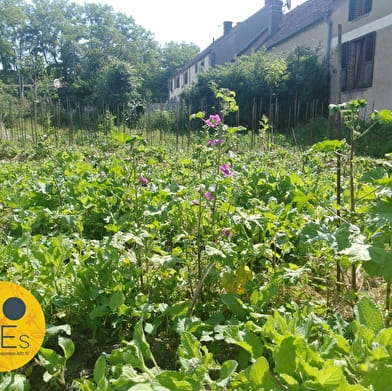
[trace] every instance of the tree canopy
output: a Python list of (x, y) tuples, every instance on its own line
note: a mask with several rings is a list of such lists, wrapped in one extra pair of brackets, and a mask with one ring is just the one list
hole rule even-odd
[(35, 93), (39, 92), (37, 85), (45, 80), (51, 80), (52, 93), (46, 95), (52, 97), (56, 95), (72, 104), (98, 104), (111, 106), (124, 105), (135, 100), (144, 101), (161, 101), (167, 99), (167, 80), (171, 74), (198, 53), (199, 48), (193, 44), (179, 43), (169, 43), (161, 47), (151, 32), (136, 24), (132, 17), (115, 11), (108, 5), (89, 3), (81, 5), (65, 0), (0, 0), (0, 80), (5, 84), (18, 86), (19, 95), (23, 96), (31, 91), (28, 87), (34, 86)]

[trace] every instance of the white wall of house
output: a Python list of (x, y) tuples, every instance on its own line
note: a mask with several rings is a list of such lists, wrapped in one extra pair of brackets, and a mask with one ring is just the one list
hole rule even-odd
[(320, 56), (324, 56), (327, 54), (328, 40), (328, 20), (323, 20), (306, 29), (298, 33), (294, 36), (286, 40), (277, 43), (271, 50), (280, 53), (287, 54), (293, 51), (297, 47), (303, 46), (308, 47), (314, 49), (319, 49)]
[(199, 74), (207, 70), (212, 67), (210, 53), (205, 54), (207, 55), (200, 57), (202, 58), (197, 58), (197, 61), (193, 62), (186, 68), (184, 68), (175, 75), (170, 79), (169, 100), (171, 101), (175, 101), (179, 100), (179, 96), (187, 87), (196, 82)]
[[(271, 50), (280, 53), (287, 53), (299, 46), (305, 46), (319, 49), (321, 56), (330, 54), (331, 70), (331, 83), (330, 100), (332, 104), (353, 99), (366, 99), (371, 110), (385, 108), (392, 109), (392, 67), (390, 63), (390, 56), (392, 52), (392, 0), (372, 0), (372, 6), (370, 12), (365, 12), (361, 15), (350, 20), (349, 9), (351, 0), (333, 0), (334, 8), (331, 15), (310, 26), (304, 26), (303, 31), (299, 30), (286, 40), (271, 42), (274, 46)], [(186, 87), (197, 80), (198, 74), (212, 66), (211, 60), (213, 53), (213, 47), (205, 49), (205, 55), (201, 54), (186, 68), (177, 73), (171, 81), (170, 100), (178, 100), (181, 93)], [(338, 25), (342, 25), (342, 40), (346, 61), (349, 57), (349, 65), (345, 67), (345, 72), (342, 71), (341, 53), (338, 53)], [(375, 38), (370, 39), (366, 38), (375, 31)], [(358, 67), (357, 58), (365, 58)], [(341, 79), (345, 80), (343, 92), (341, 88)], [(373, 61), (369, 61), (369, 52), (372, 52)], [(369, 0), (354, 0), (360, 4)], [(352, 76), (359, 73), (360, 77)]]
[[(390, 60), (390, 56), (392, 52), (392, 1), (372, 0), (372, 10), (356, 19), (349, 21), (349, 0), (338, 0), (336, 3), (336, 11), (332, 14), (333, 26), (332, 51), (331, 67), (332, 71), (331, 76), (331, 102), (336, 103), (341, 99), (342, 102), (354, 99), (365, 99), (368, 103), (369, 110), (387, 108), (392, 110), (392, 70)], [(365, 88), (355, 88), (339, 92), (339, 78), (341, 75), (341, 67), (340, 56), (338, 52), (338, 26), (340, 23), (342, 27), (342, 44), (358, 41), (372, 32), (376, 32), (374, 54), (373, 72), (372, 85)]]

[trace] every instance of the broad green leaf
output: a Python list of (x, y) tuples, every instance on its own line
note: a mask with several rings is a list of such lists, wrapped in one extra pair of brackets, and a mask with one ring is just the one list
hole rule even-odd
[(65, 358), (60, 355), (53, 350), (48, 348), (45, 348), (41, 347), (39, 351), (39, 358), (43, 366), (51, 373), (61, 369), (65, 363)]
[(392, 121), (392, 111), (384, 109), (378, 111), (378, 116), (381, 123), (386, 124), (390, 124)]
[(369, 389), (362, 386), (358, 384), (352, 385), (353, 384), (349, 384), (345, 383), (347, 384), (342, 384), (333, 390), (336, 391), (369, 391)]
[(367, 101), (364, 99), (354, 99), (344, 103), (347, 109), (352, 111), (356, 111), (367, 106)]
[(121, 143), (122, 144), (124, 144), (132, 139), (132, 136), (127, 134), (123, 132), (112, 132), (111, 135), (112, 138), (117, 141)]
[(384, 199), (382, 199), (378, 200), (376, 204), (370, 211), (372, 217), (382, 221), (380, 222), (383, 224), (391, 224), (392, 218), (392, 197)]
[(116, 291), (110, 296), (109, 303), (110, 308), (114, 311), (115, 310), (121, 306), (123, 303), (124, 305), (125, 299), (124, 294), (120, 291)]
[(214, 247), (207, 245), (206, 244), (205, 250), (207, 255), (210, 256), (217, 256), (221, 258), (226, 258), (225, 254), (220, 250)]
[(298, 381), (291, 376), (286, 374), (279, 374), (279, 378), (280, 376), (286, 383), (286, 384), (290, 386), (289, 389), (291, 390), (295, 390), (295, 391), (299, 390), (299, 385)]
[(110, 391), (111, 389), (109, 382), (105, 377), (104, 377), (100, 379), (97, 384), (98, 386), (98, 390), (101, 391)]
[(271, 301), (281, 290), (281, 288), (284, 283), (282, 279), (274, 276), (270, 280), (266, 285), (258, 290), (253, 291), (250, 298), (252, 306), (261, 305), (266, 305), (271, 302)]
[(71, 326), (67, 324), (63, 325), (56, 326), (48, 325), (47, 324), (46, 331), (46, 336), (52, 336), (56, 335), (61, 332), (65, 332), (67, 335), (71, 335)]
[(142, 247), (144, 246), (143, 239), (140, 237), (133, 234), (129, 232), (125, 233), (120, 231), (114, 234), (111, 239), (110, 244), (114, 247), (118, 249), (123, 249), (126, 243), (135, 243), (140, 246)]
[(366, 326), (376, 334), (381, 330), (385, 328), (383, 317), (381, 312), (376, 305), (370, 298), (366, 297), (362, 297), (358, 302), (355, 307), (355, 311), (357, 319), (359, 323)]
[(150, 346), (147, 341), (143, 330), (143, 326), (141, 321), (139, 321), (136, 325), (134, 331), (133, 339), (135, 343), (135, 344), (140, 350), (144, 357), (147, 358), (154, 360), (154, 358), (150, 349)]
[(262, 386), (263, 382), (263, 379), (267, 372), (268, 374), (269, 372), (269, 366), (267, 360), (263, 357), (259, 357), (256, 361), (251, 367), (249, 373), (249, 377), (252, 383), (256, 384), (254, 385)]
[(343, 371), (341, 367), (337, 366), (328, 366), (321, 369), (318, 374), (316, 380), (320, 384), (322, 391), (333, 391), (343, 382), (344, 378)]
[(386, 328), (380, 331), (378, 335), (375, 337), (374, 342), (379, 344), (385, 347), (392, 347), (392, 328), (388, 327), (390, 328)]
[(43, 377), (42, 377), (44, 382), (47, 383), (54, 377), (54, 374), (49, 372), (50, 371), (45, 371), (43, 375)]
[(297, 207), (299, 209), (303, 208), (303, 207), (308, 201), (313, 199), (315, 194), (311, 193), (306, 194), (300, 190), (295, 190), (293, 193), (293, 202)]
[(288, 336), (282, 340), (280, 344), (274, 349), (273, 356), (275, 360), (275, 371), (281, 373), (285, 373), (293, 377), (298, 380), (299, 372), (303, 376), (305, 375), (311, 378), (317, 375), (318, 372), (317, 368), (324, 364), (324, 360), (313, 350), (303, 337), (296, 336)]
[(97, 360), (94, 367), (93, 374), (94, 381), (98, 384), (98, 383), (101, 379), (105, 377), (106, 369), (106, 360), (104, 356), (102, 354)]
[(191, 333), (187, 332), (183, 332), (181, 335), (181, 343), (178, 349), (179, 355), (179, 356), (184, 358), (186, 359), (190, 359), (194, 358), (201, 359), (202, 355), (199, 348), (200, 348), (200, 343)]
[(336, 343), (336, 347), (345, 354), (348, 354), (350, 350), (350, 346), (349, 342), (345, 339), (343, 335), (338, 334), (334, 334), (334, 336), (333, 336)]
[(276, 391), (280, 389), (270, 374), (270, 370), (268, 362), (265, 357), (259, 357), (251, 366), (249, 370), (249, 380), (253, 385), (259, 387), (256, 389), (262, 389), (272, 391)]
[(379, 166), (379, 167), (374, 168), (364, 173), (359, 180), (361, 182), (373, 182), (379, 180), (383, 178), (387, 175), (387, 171), (382, 167)]
[(128, 389), (128, 391), (154, 391), (154, 388), (149, 384), (145, 384), (147, 383), (142, 384), (138, 383), (140, 384), (137, 384)]
[(370, 259), (363, 263), (363, 267), (366, 271), (368, 273), (372, 276), (380, 276), (384, 278), (388, 282), (392, 283), (392, 261), (391, 263), (392, 256), (390, 251), (386, 251), (384, 248), (373, 246), (369, 246), (368, 251)]
[(58, 339), (58, 343), (59, 345), (62, 349), (63, 350), (65, 359), (68, 360), (73, 354), (75, 350), (74, 344), (72, 340), (71, 339), (59, 336)]
[(279, 373), (284, 373), (294, 377), (297, 373), (298, 363), (297, 361), (299, 358), (296, 351), (296, 337), (291, 336), (282, 340), (281, 344), (277, 347), (273, 353), (275, 364), (275, 371)]
[(371, 258), (369, 252), (370, 245), (358, 243), (353, 243), (350, 247), (341, 251), (340, 250), (340, 254), (345, 255), (347, 255), (351, 261), (351, 262), (364, 261), (369, 261)]
[(120, 365), (125, 366), (128, 364), (133, 367), (139, 369), (144, 370), (145, 366), (142, 354), (140, 350), (133, 341), (124, 348), (119, 348), (112, 351), (110, 355), (106, 356), (107, 362), (111, 365)]
[(192, 391), (194, 390), (193, 386), (194, 382), (191, 377), (184, 373), (172, 371), (164, 371), (156, 377), (160, 385), (165, 387), (171, 391)]
[(223, 330), (223, 335), (224, 339), (227, 343), (234, 344), (239, 346), (249, 353), (252, 359), (255, 359), (259, 357), (263, 354), (264, 348), (260, 338), (248, 330), (244, 331), (238, 326), (232, 325), (228, 325)]
[(326, 140), (315, 144), (311, 147), (311, 151), (314, 152), (330, 152), (337, 151), (343, 148), (346, 144), (346, 142), (341, 140)]
[(226, 360), (221, 366), (219, 379), (217, 381), (217, 385), (221, 387), (226, 387), (227, 383), (229, 382), (231, 377), (235, 371), (238, 365), (237, 361), (233, 360)]
[(386, 391), (391, 389), (392, 369), (392, 365), (386, 366), (387, 365), (383, 366), (370, 368), (372, 369), (364, 375), (363, 381), (360, 383), (366, 387), (372, 387), (371, 389), (375, 391)]
[(190, 120), (195, 119), (203, 119), (205, 115), (205, 112), (199, 111), (199, 112), (191, 114), (189, 117)]
[(6, 374), (0, 381), (0, 390), (9, 391), (29, 391), (30, 389), (30, 384), (28, 380), (24, 375), (17, 373), (12, 373), (10, 374)]
[(246, 319), (247, 315), (247, 312), (241, 299), (233, 293), (228, 293), (221, 296), (222, 302), (229, 307), (232, 312), (240, 319), (242, 320)]
[(228, 293), (242, 294), (246, 293), (246, 285), (254, 278), (254, 273), (250, 270), (248, 266), (238, 266), (234, 272), (228, 273), (224, 273), (221, 279), (220, 284)]
[(336, 241), (338, 251), (341, 251), (345, 249), (349, 248), (354, 244), (359, 243), (365, 239), (361, 236), (360, 229), (356, 226), (351, 224), (344, 223), (337, 229), (334, 234)]

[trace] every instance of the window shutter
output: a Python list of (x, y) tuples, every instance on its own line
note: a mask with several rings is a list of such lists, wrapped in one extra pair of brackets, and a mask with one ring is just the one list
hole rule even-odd
[(372, 7), (372, 0), (365, 0), (365, 6), (364, 13), (369, 13), (371, 11)]
[(373, 76), (375, 52), (376, 32), (374, 32), (355, 40), (347, 42), (342, 45), (342, 63), (341, 67), (342, 71), (342, 91), (350, 90), (354, 89), (371, 87), (373, 83)]
[(363, 79), (362, 77), (363, 83), (363, 87), (369, 87), (372, 85), (373, 79), (374, 59), (375, 55), (375, 51), (376, 31), (367, 35), (365, 39), (365, 43), (364, 47), (365, 51), (364, 56)]
[(341, 87), (342, 91), (344, 91), (348, 89), (347, 83), (348, 75), (348, 61), (349, 43), (347, 42), (342, 44), (341, 68)]
[(372, 0), (350, 0), (349, 5), (349, 21), (355, 20), (357, 18), (370, 12), (372, 8)]
[(358, 60), (357, 61), (358, 53), (357, 46), (356, 42), (349, 42), (348, 44), (347, 55), (347, 89), (350, 90), (354, 88), (355, 86), (355, 81), (356, 81), (358, 66), (357, 68)]
[(350, 0), (349, 7), (349, 21), (353, 20), (359, 16), (357, 15), (360, 15), (361, 0)]
[(353, 4), (353, 0), (350, 0), (349, 5), (349, 19), (348, 17), (349, 21), (350, 21), (354, 19), (354, 15), (353, 8), (354, 8)]

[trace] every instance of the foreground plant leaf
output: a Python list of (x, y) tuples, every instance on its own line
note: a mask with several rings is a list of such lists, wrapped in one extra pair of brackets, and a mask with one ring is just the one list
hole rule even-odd
[(368, 328), (373, 331), (376, 336), (385, 326), (382, 314), (376, 305), (370, 298), (366, 297), (362, 297), (358, 302), (355, 307), (356, 316), (359, 323), (366, 326)]

